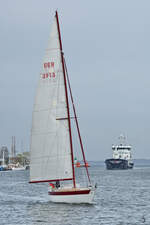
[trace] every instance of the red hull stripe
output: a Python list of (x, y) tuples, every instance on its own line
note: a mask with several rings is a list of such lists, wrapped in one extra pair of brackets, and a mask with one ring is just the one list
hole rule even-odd
[(72, 180), (74, 178), (68, 178), (66, 179), (61, 179), (47, 180), (43, 180), (31, 181), (28, 183), (36, 183), (49, 182), (61, 181)]
[(61, 191), (63, 192), (60, 191), (48, 192), (49, 195), (78, 195), (85, 194), (89, 194), (90, 190), (81, 190), (77, 191)]

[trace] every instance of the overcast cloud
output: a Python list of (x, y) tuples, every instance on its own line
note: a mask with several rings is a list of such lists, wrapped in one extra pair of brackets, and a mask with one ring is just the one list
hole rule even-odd
[[(125, 1), (121, 0), (71, 1), (54, 1), (46, 0), (42, 1), (30, 0), (6, 0), (1, 2), (0, 13), (0, 84), (0, 145), (7, 145), (10, 151), (11, 139), (11, 135), (16, 136), (17, 142), (17, 151), (24, 150), (29, 150), (31, 122), (34, 96), (42, 61), (55, 11), (57, 8), (59, 14), (63, 43), (63, 47), (67, 63), (73, 93), (80, 124), (81, 132), (86, 150), (88, 160), (103, 160), (111, 155), (111, 145), (118, 142), (117, 138), (122, 133), (127, 136), (127, 142), (133, 146), (133, 154), (134, 158), (150, 158), (150, 107), (149, 103), (150, 87), (150, 1), (127, 0)], [(20, 146), (23, 141), (23, 148)]]

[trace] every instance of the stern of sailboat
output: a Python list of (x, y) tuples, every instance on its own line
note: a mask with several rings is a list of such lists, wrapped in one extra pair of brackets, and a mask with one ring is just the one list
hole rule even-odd
[(95, 190), (96, 189), (92, 187), (78, 188), (70, 188), (65, 187), (63, 188), (51, 188), (48, 192), (48, 193), (50, 197), (50, 201), (54, 202), (67, 203), (89, 203), (89, 204), (93, 203), (94, 194)]

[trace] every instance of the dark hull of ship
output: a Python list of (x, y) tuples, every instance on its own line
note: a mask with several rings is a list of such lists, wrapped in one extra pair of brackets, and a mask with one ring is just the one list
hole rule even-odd
[(114, 158), (105, 160), (106, 168), (109, 170), (118, 170), (116, 169), (121, 170), (128, 169), (132, 169), (134, 165), (133, 163), (128, 163), (128, 161), (124, 159), (112, 159)]

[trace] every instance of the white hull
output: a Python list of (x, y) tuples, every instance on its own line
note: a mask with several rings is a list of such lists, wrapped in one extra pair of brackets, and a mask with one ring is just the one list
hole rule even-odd
[(93, 202), (94, 195), (95, 191), (96, 190), (92, 188), (88, 194), (81, 194), (83, 193), (78, 194), (74, 194), (66, 195), (68, 194), (64, 195), (66, 194), (60, 195), (51, 195), (49, 191), (49, 198), (51, 202), (60, 203), (65, 203), (78, 204), (85, 203), (92, 204)]
[(20, 170), (26, 170), (26, 167), (20, 167), (16, 168), (18, 167), (14, 167), (11, 169), (16, 171), (17, 169), (17, 171)]

